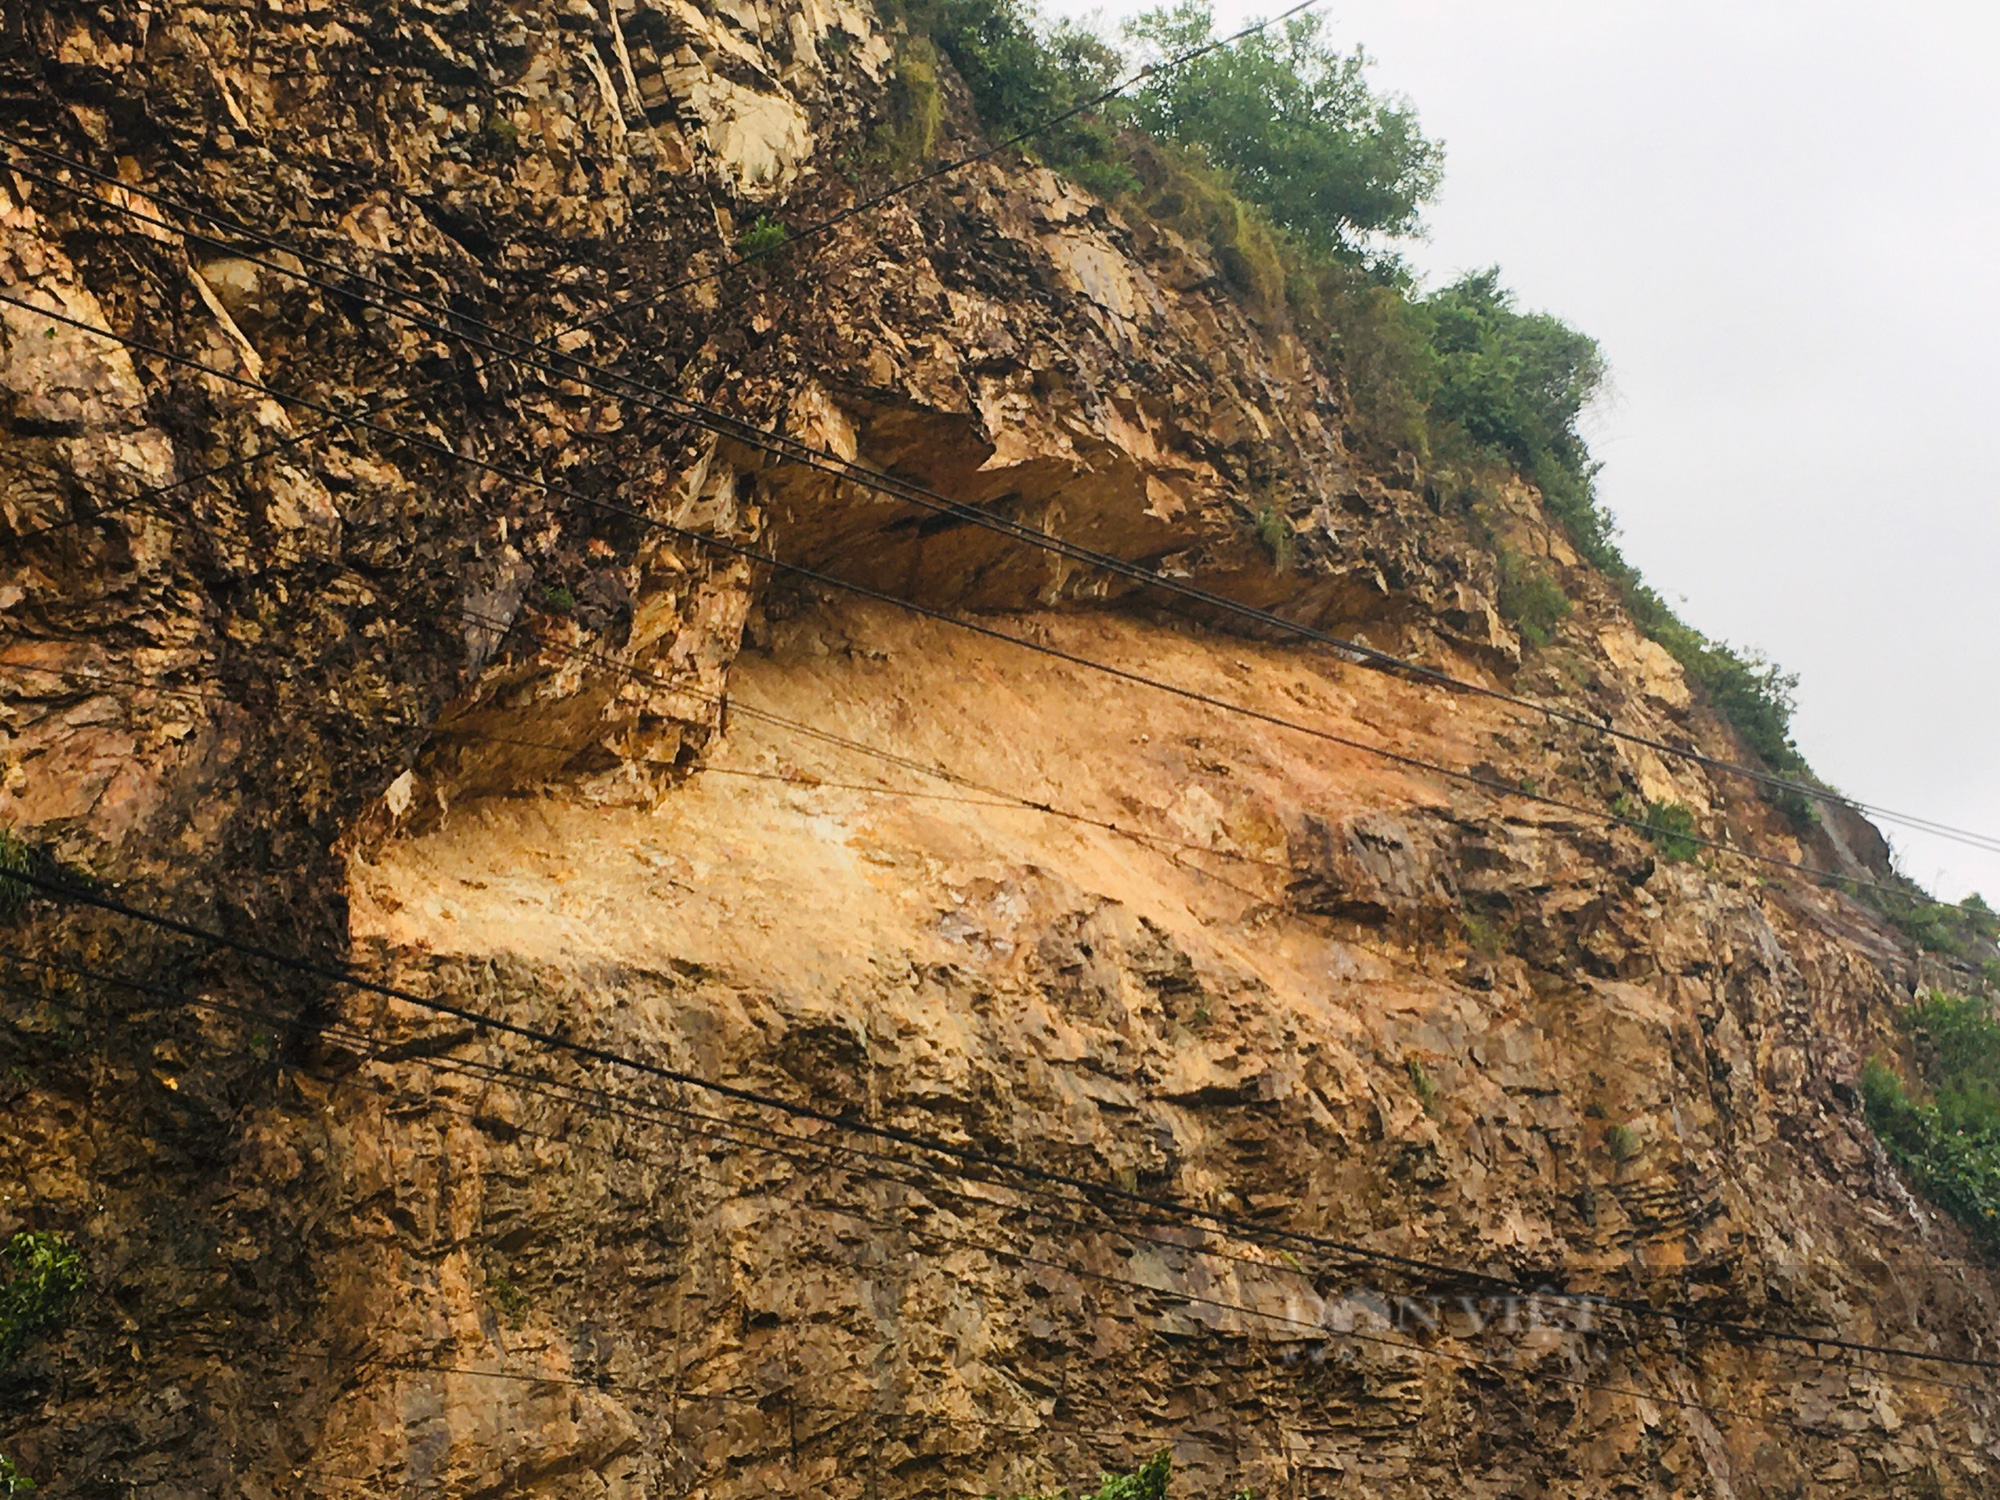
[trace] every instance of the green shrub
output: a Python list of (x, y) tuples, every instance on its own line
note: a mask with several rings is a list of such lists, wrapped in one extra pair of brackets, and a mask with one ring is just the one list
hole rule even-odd
[(1605, 1131), (1604, 1142), (1608, 1154), (1616, 1161), (1622, 1164), (1636, 1160), (1643, 1150), (1639, 1134), (1627, 1125), (1614, 1124)]
[(1929, 1057), (1927, 1075), (1936, 1088), (1936, 1103), (1946, 1128), (1959, 1132), (2000, 1137), (2000, 1023), (1984, 999), (1933, 993), (1908, 1010), (1902, 1019), (1909, 1029), (1920, 1036)]
[(1984, 1000), (1932, 994), (1906, 1010), (1899, 1019), (1911, 1034), (1918, 1057), (1920, 1088), (1929, 1098), (1914, 1097), (1901, 1076), (1882, 1058), (1871, 1059), (1864, 1069), (1861, 1086), (1867, 1120), (1893, 1161), (1908, 1171), (1918, 1190), (1976, 1234), (1990, 1248), (2000, 1251), (2000, 1026)]
[(1505, 950), (1509, 939), (1508, 929), (1499, 921), (1472, 910), (1461, 911), (1461, 921), (1467, 940), (1476, 951), (1490, 958), (1496, 957)]
[(1583, 409), (1599, 393), (1607, 371), (1596, 342), (1549, 315), (1519, 312), (1494, 268), (1467, 276), (1422, 300), (1420, 305), (1438, 361), (1438, 382), (1429, 407), (1433, 420), (1455, 425), (1478, 446), (1505, 455), (1521, 474), (1536, 480), (1551, 469), (1570, 474), (1589, 474), (1590, 460), (1578, 426)]
[(1641, 810), (1644, 831), (1664, 860), (1670, 863), (1687, 862), (1696, 859), (1700, 849), (1697, 824), (1690, 809), (1676, 801), (1648, 801)]
[(1956, 904), (1938, 902), (1928, 897), (1911, 881), (1906, 892), (1875, 885), (1865, 892), (1866, 899), (1879, 910), (1900, 930), (1923, 948), (1959, 958), (1970, 958), (1982, 947), (1990, 948), (2000, 937), (2000, 918), (1977, 892)]
[(20, 873), (32, 873), (35, 863), (34, 850), (8, 827), (0, 826), (0, 914), (16, 911), (35, 895), (35, 888), (24, 881), (10, 877)]
[(1698, 856), (1701, 846), (1697, 824), (1691, 811), (1676, 801), (1651, 801), (1641, 804), (1622, 794), (1613, 801), (1612, 814), (1644, 832), (1665, 861), (1671, 863), (1691, 861)]
[(1137, 173), (1126, 162), (1083, 158), (1064, 165), (1062, 169), (1073, 181), (1106, 202), (1114, 202), (1137, 192), (1141, 184)]
[[(1341, 54), (1324, 39), (1324, 16), (1308, 13), (1156, 76), (1133, 95), (1133, 119), (1152, 136), (1196, 151), (1225, 172), (1242, 196), (1264, 207), (1274, 222), (1310, 249), (1356, 258), (1371, 250), (1377, 236), (1415, 232), (1420, 208), (1435, 191), (1443, 171), (1442, 147), (1424, 136), (1408, 103), (1374, 93), (1367, 80), (1368, 59), (1360, 49)], [(1149, 11), (1131, 24), (1130, 33), (1157, 56), (1174, 55), (1205, 44), (1215, 35), (1213, 12), (1203, 0), (1185, 0), (1172, 8)]]
[(4, 1453), (0, 1453), (0, 1500), (9, 1500), (32, 1493), (37, 1489), (36, 1483), (22, 1473), (10, 1457)]
[(531, 1296), (512, 1279), (503, 1267), (493, 1266), (488, 1269), (488, 1286), (493, 1302), (510, 1326), (517, 1329), (524, 1325), (533, 1304)]
[(1427, 1114), (1436, 1114), (1441, 1096), (1436, 1083), (1421, 1060), (1413, 1055), (1406, 1058), (1406, 1071), (1413, 1090)]
[(1573, 611), (1571, 602), (1544, 570), (1521, 559), (1502, 545), (1497, 551), (1499, 582), (1497, 605), (1502, 617), (1515, 627), (1527, 645), (1538, 649), (1547, 645), (1557, 624)]
[(1102, 1476), (1099, 1488), (1088, 1497), (1077, 1497), (1069, 1490), (1019, 1497), (1019, 1500), (1167, 1500), (1171, 1465), (1171, 1453), (1164, 1450), (1139, 1469), (1129, 1474)]
[(519, 149), (520, 132), (514, 121), (504, 113), (496, 109), (488, 115), (483, 128), (483, 135), (490, 149), (501, 156), (510, 155)]
[(1346, 435), (1352, 443), (1390, 455), (1405, 453), (1427, 462), (1433, 455), (1428, 409), (1437, 381), (1437, 362), (1427, 330), (1395, 268), (1379, 264), (1359, 267), (1324, 257), (1309, 261), (1294, 255), (1289, 268), (1292, 309), (1302, 331), (1315, 340), (1329, 366), (1343, 376), (1350, 400)]
[(743, 261), (754, 261), (770, 256), (789, 242), (789, 232), (784, 223), (760, 214), (753, 224), (738, 237), (736, 247), (739, 259)]
[(65, 1319), (85, 1283), (82, 1255), (61, 1236), (23, 1231), (15, 1234), (0, 1251), (0, 1363), (14, 1359), (32, 1338), (59, 1325)]
[(1131, 194), (1138, 209), (1153, 221), (1170, 227), (1197, 246), (1206, 246), (1229, 289), (1260, 314), (1281, 313), (1287, 302), (1288, 274), (1284, 246), (1265, 214), (1234, 192), (1226, 177), (1195, 154), (1134, 135), (1122, 139), (1127, 167), (1135, 179)]
[(543, 591), (544, 604), (554, 613), (566, 615), (572, 613), (576, 607), (576, 600), (572, 591), (566, 586), (547, 586)]

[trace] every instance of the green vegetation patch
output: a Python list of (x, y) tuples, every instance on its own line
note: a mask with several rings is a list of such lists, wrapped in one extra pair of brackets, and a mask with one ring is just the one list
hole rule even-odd
[(1422, 1061), (1412, 1054), (1405, 1061), (1406, 1070), (1412, 1089), (1427, 1114), (1436, 1115), (1441, 1099), (1440, 1091), (1434, 1079)]
[(1701, 842), (1693, 812), (1677, 801), (1648, 801), (1642, 805), (1621, 794), (1613, 803), (1613, 814), (1643, 831), (1667, 863), (1690, 862), (1699, 854)]
[(1617, 1163), (1626, 1164), (1637, 1159), (1643, 1153), (1643, 1144), (1638, 1132), (1627, 1124), (1612, 1124), (1604, 1131), (1604, 1144), (1607, 1152)]
[(1292, 529), (1288, 520), (1275, 505), (1266, 505), (1257, 512), (1254, 527), (1257, 538), (1269, 556), (1274, 567), (1282, 570), (1289, 564), (1293, 548)]
[(35, 888), (26, 882), (12, 877), (17, 874), (33, 873), (36, 855), (32, 847), (22, 840), (9, 828), (0, 825), (0, 914), (10, 913), (25, 905), (35, 893)]
[(11, 1458), (4, 1453), (0, 1453), (0, 1500), (8, 1500), (33, 1493), (37, 1487), (33, 1480), (24, 1475)]
[(891, 81), (887, 116), (874, 132), (871, 156), (873, 161), (899, 176), (922, 163), (931, 155), (943, 121), (943, 96), (939, 85), (937, 51), (929, 38), (918, 33), (899, 39)]
[(740, 259), (747, 262), (767, 258), (789, 242), (789, 231), (783, 223), (760, 214), (755, 222), (738, 238), (736, 248)]
[(1571, 602), (1544, 570), (1501, 545), (1497, 549), (1499, 584), (1497, 604), (1502, 617), (1517, 630), (1526, 645), (1539, 650), (1548, 644), (1558, 623), (1572, 612)]
[(1078, 1497), (1070, 1489), (1022, 1496), (1018, 1500), (1167, 1500), (1171, 1465), (1171, 1453), (1163, 1451), (1139, 1469), (1128, 1474), (1102, 1476), (1099, 1488), (1087, 1497)]
[(1991, 1250), (2000, 1251), (2000, 1027), (1989, 1003), (1982, 999), (1932, 994), (1907, 1009), (1899, 1019), (1911, 1037), (1916, 1079), (1912, 1086), (1884, 1058), (1871, 1059), (1863, 1072), (1862, 1091), (1868, 1121), (1893, 1161), (1906, 1170), (1921, 1193), (1959, 1221)]
[[(1086, 1496), (1067, 1489), (1020, 1496), (1016, 1500), (1169, 1500), (1171, 1473), (1171, 1453), (1163, 1450), (1137, 1470), (1125, 1474), (1101, 1476), (1099, 1487)], [(1247, 1488), (1234, 1491), (1228, 1500), (1258, 1500), (1255, 1492)]]
[(82, 1255), (62, 1236), (23, 1231), (15, 1234), (0, 1250), (0, 1362), (11, 1361), (36, 1336), (62, 1324), (86, 1282)]
[[(1368, 58), (1359, 47), (1343, 54), (1327, 41), (1323, 14), (1309, 13), (1156, 76), (1132, 95), (1133, 122), (1156, 139), (1194, 149), (1227, 175), (1241, 196), (1263, 207), (1274, 222), (1310, 249), (1338, 255), (1366, 255), (1378, 237), (1415, 233), (1421, 210), (1443, 178), (1443, 146), (1424, 136), (1408, 101), (1374, 92), (1367, 78)], [(1207, 44), (1215, 34), (1213, 11), (1204, 3), (1185, 3), (1145, 13), (1129, 29), (1149, 54), (1167, 58)]]
[[(912, 31), (928, 36), (966, 84), (977, 113), (989, 136), (1011, 137), (1104, 91), (1115, 81), (1125, 62), (1119, 50), (1088, 28), (1066, 20), (1044, 25), (1032, 6), (1020, 0), (904, 0), (903, 16)], [(1094, 169), (1117, 166), (1115, 137), (1124, 115), (1115, 105), (1105, 111), (1080, 114), (1022, 144), (1031, 154), (1082, 179)]]
[(2000, 942), (2000, 917), (1978, 892), (1958, 904), (1944, 903), (1929, 899), (1911, 882), (1906, 893), (1876, 886), (1866, 891), (1866, 896), (1898, 929), (1924, 949), (1968, 959)]

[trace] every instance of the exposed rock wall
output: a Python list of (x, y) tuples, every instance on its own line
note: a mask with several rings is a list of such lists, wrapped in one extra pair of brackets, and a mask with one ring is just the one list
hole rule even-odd
[[(359, 281), (328, 293), (254, 261), (310, 254), (485, 322), (1233, 597), (1725, 756), (1741, 753), (1521, 492), (1476, 524), (1347, 446), (1342, 384), (1278, 318), (1239, 303), (1203, 250), (1013, 161), (974, 168), (776, 259), (700, 282), (758, 213), (806, 223), (852, 200), (886, 96), (895, 40), (860, 7), (523, 3), (466, 7), (10, 7), (0, 68), (16, 131), (187, 208), (73, 177), (18, 151), (0, 187), (0, 293), (201, 361), (204, 372), (0, 306), (0, 822), (134, 900), (460, 998), (538, 1027), (813, 1106), (1399, 1256), (1753, 1322), (1993, 1358), (2000, 1288), (1881, 1161), (1850, 1087), (1914, 977), (1910, 959), (1856, 904), (1725, 859), (1671, 864), (1631, 832), (1193, 705), (853, 600), (646, 526), (633, 512), (1404, 753), (1596, 808), (1621, 795), (1686, 804), (1709, 833), (1815, 861), (1880, 858), (1863, 824), (1804, 848), (1743, 788), (1619, 742), (1206, 620), (1065, 559), (771, 459), (588, 377), (557, 383), (433, 331)], [(94, 1268), (74, 1329), (0, 1376), (0, 1447), (69, 1494), (1007, 1495), (1173, 1447), (1192, 1494), (1975, 1495), (1991, 1490), (2000, 1412), (1976, 1374), (1758, 1346), (1252, 1237), (1148, 1223), (864, 1156), (840, 1132), (590, 1072), (499, 1037), (44, 902), (8, 918), (12, 966), (0, 1222), (70, 1232)], [(1493, 528), (1579, 601), (1550, 647), (1524, 655), (1493, 604)], [(486, 470), (259, 395), (228, 375), (452, 445)], [(189, 206), (279, 235), (284, 251), (193, 218)], [(563, 333), (612, 299), (644, 309)]]

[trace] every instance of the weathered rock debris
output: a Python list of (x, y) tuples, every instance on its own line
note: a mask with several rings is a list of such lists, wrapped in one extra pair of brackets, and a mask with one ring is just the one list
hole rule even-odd
[[(1638, 834), (1146, 691), (565, 501), (569, 490), (1054, 646), (1571, 802), (1679, 801), (1711, 836), (1862, 872), (1883, 850), (1858, 821), (1801, 840), (1741, 785), (1579, 729), (1198, 616), (1090, 568), (767, 455), (257, 263), (306, 252), (520, 336), (548, 340), (615, 300), (645, 304), (552, 347), (1076, 541), (1424, 662), (1735, 758), (1743, 753), (1521, 490), (1497, 523), (1579, 602), (1550, 647), (1527, 654), (1496, 611), (1492, 554), (1413, 474), (1350, 447), (1344, 386), (1273, 313), (1239, 304), (1202, 250), (1021, 161), (996, 159), (846, 224), (825, 243), (690, 286), (760, 213), (805, 224), (853, 199), (894, 63), (894, 34), (864, 5), (595, 0), (197, 7), (53, 0), (4, 12), (5, 131), (115, 175), (119, 189), (15, 151), (0, 181), (0, 294), (200, 361), (192, 370), (11, 305), (0, 318), (0, 824), (122, 897), (574, 1039), (830, 1112), (1404, 1258), (1748, 1323), (1991, 1360), (2000, 1287), (1964, 1235), (1911, 1196), (1869, 1136), (1852, 1084), (1922, 974), (1863, 906), (1727, 857), (1669, 863)], [(101, 915), (35, 902), (6, 917), (11, 1024), (22, 1065), (0, 1084), (0, 1229), (61, 1229), (87, 1251), (92, 1286), (69, 1331), (0, 1372), (0, 1447), (58, 1495), (984, 1496), (1076, 1483), (1169, 1446), (1188, 1496), (1975, 1496), (1995, 1493), (2000, 1409), (1990, 1374), (1738, 1338), (1119, 1212), (1116, 1203), (965, 1178), (875, 1141), (631, 1076)], [(259, 396), (231, 375), (458, 448), (487, 470)], [(139, 196), (143, 191), (271, 233), (282, 253)]]

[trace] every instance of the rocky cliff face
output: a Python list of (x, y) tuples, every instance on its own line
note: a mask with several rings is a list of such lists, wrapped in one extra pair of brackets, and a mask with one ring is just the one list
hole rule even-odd
[[(1514, 707), (1383, 673), (711, 433), (632, 386), (467, 345), (499, 328), (1063, 537), (1448, 670), (1733, 757), (1740, 751), (1522, 493), (1475, 523), (1347, 443), (1344, 388), (1270, 310), (1243, 304), (1205, 251), (1009, 159), (966, 170), (768, 262), (725, 272), (735, 236), (761, 213), (807, 224), (854, 200), (888, 96), (896, 40), (862, 7), (522, 2), (461, 7), (11, 7), (1, 61), (15, 134), (112, 178), (99, 182), (16, 148), (0, 185), (0, 296), (0, 372), (1, 819), (60, 868), (142, 904), (687, 1074), (1221, 1215), (1193, 1224), (642, 1077), (53, 901), (11, 914), (1, 1224), (70, 1233), (93, 1269), (72, 1326), (0, 1376), (0, 1446), (58, 1494), (1014, 1495), (1173, 1449), (1187, 1495), (1977, 1495), (1992, 1491), (2000, 1429), (1990, 1373), (1726, 1334), (1724, 1320), (1992, 1359), (2000, 1288), (1961, 1235), (1911, 1197), (1872, 1144), (1850, 1085), (1916, 977), (1912, 959), (1854, 903), (1725, 856), (1672, 863), (1635, 833), (1543, 802), (1679, 801), (1709, 835), (1819, 864), (1880, 858), (1871, 829), (1842, 825), (1804, 849), (1740, 784)], [(744, 560), (743, 548), (1314, 728), (1276, 728)], [(1550, 646), (1527, 654), (1494, 609), (1493, 529), (1579, 601)], [(1692, 1326), (1531, 1291), (1697, 1308)], [(1478, 786), (1331, 742), (1327, 735), (1475, 773)]]

